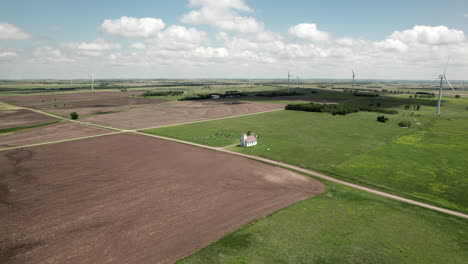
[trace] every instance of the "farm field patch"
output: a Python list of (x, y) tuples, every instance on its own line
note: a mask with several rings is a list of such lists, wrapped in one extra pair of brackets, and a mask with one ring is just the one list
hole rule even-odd
[[(283, 111), (244, 117), (153, 129), (145, 132), (189, 141), (216, 147), (224, 147), (239, 143), (240, 134), (250, 130), (259, 135), (257, 146), (250, 148), (233, 146), (228, 149), (248, 154), (260, 156), (319, 171), (341, 178), (432, 204), (466, 212), (467, 165), (466, 130), (467, 119), (458, 117), (465, 112), (456, 111), (463, 103), (453, 103), (454, 114), (450, 115), (451, 107), (444, 107), (448, 117), (433, 121), (433, 109), (425, 105), (421, 111), (421, 116), (411, 115), (404, 111), (398, 115), (386, 115), (391, 119), (386, 123), (375, 122), (379, 113), (362, 112), (340, 116), (335, 116), (325, 113), (314, 113), (290, 111)], [(413, 125), (409, 128), (399, 128), (397, 122), (410, 119)]]
[(232, 116), (249, 114), (266, 111), (283, 109), (285, 105), (279, 104), (248, 102), (242, 102), (227, 100), (212, 100), (208, 101), (188, 101), (174, 102), (131, 109), (124, 112), (92, 116), (84, 119), (84, 121), (97, 124), (129, 129), (139, 129), (151, 127), (164, 126), (181, 123), (207, 120)]
[(15, 110), (0, 111), (0, 129), (4, 129), (22, 127), (30, 126), (58, 121), (56, 118), (49, 116), (41, 114), (25, 109), (18, 109)]
[(245, 263), (350, 263), (409, 264), (444, 263), (463, 264), (468, 256), (466, 249), (468, 226), (467, 220), (448, 216), (425, 209), (404, 204), (345, 187), (328, 183), (328, 191), (320, 196), (300, 202), (276, 212), (271, 215), (226, 236), (191, 256), (177, 262), (178, 264)]
[(398, 138), (387, 144), (365, 153), (337, 166), (335, 173), (351, 180), (372, 185), (383, 186), (393, 192), (404, 192), (420, 200), (433, 201), (447, 208), (468, 212), (468, 198), (466, 194), (468, 186), (468, 118), (446, 118), (433, 120), (425, 129), (418, 130)]
[(133, 134), (119, 134), (81, 140), (0, 152), (0, 216), (0, 225), (5, 228), (0, 229), (0, 256), (10, 263), (101, 263), (114, 260), (125, 263), (169, 263), (187, 255), (254, 220), (293, 203), (315, 196), (325, 191), (325, 185), (317, 180), (282, 169), (248, 159), (219, 152)]
[(15, 147), (54, 141), (62, 140), (108, 133), (111, 131), (105, 129), (87, 126), (69, 122), (61, 122), (59, 123), (33, 128), (21, 130), (11, 133), (0, 134), (0, 149), (5, 148)]

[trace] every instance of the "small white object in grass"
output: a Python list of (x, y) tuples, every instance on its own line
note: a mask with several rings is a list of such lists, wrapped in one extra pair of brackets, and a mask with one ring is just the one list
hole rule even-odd
[(268, 152), (270, 149), (271, 148), (267, 148)]

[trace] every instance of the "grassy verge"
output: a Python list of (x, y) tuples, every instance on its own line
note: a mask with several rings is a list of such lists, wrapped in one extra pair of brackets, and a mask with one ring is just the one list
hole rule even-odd
[[(252, 148), (230, 147), (231, 150), (264, 157), (315, 170), (334, 175), (340, 178), (443, 207), (468, 212), (468, 199), (465, 194), (468, 187), (468, 143), (468, 113), (466, 109), (468, 100), (446, 98), (443, 105), (443, 116), (434, 118), (435, 108), (430, 106), (430, 101), (418, 111), (402, 109), (401, 102), (414, 103), (419, 101), (405, 101), (403, 97), (388, 101), (379, 101), (380, 104), (388, 104), (401, 112), (397, 115), (386, 115), (390, 120), (386, 123), (375, 122), (379, 113), (362, 112), (341, 116), (334, 116), (327, 114), (290, 111), (283, 111), (236, 118), (154, 129), (145, 132), (189, 141), (217, 147), (222, 147), (238, 143), (240, 134), (249, 130), (259, 135), (259, 144)], [(405, 120), (413, 122), (410, 128), (398, 128), (397, 123)]]
[(56, 122), (52, 122), (40, 124), (29, 126), (24, 126), (16, 127), (12, 128), (0, 129), (0, 134), (15, 132), (21, 130), (28, 129), (45, 126), (58, 123), (61, 121), (54, 121)]
[(423, 263), (466, 263), (468, 239), (467, 235), (468, 229), (467, 221), (444, 215), (439, 213), (390, 200), (334, 184), (329, 184), (329, 190), (322, 196), (303, 201), (283, 209), (242, 229), (228, 235), (191, 256), (181, 260), (177, 263), (349, 263)]
[(8, 104), (0, 101), (0, 111), (3, 111), (16, 110), (20, 108), (13, 105)]

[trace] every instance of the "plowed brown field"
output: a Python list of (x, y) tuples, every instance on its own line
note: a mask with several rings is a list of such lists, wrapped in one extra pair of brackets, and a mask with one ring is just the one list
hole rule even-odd
[(82, 125), (75, 123), (64, 122), (60, 123), (43, 126), (32, 129), (21, 130), (13, 133), (0, 134), (0, 149), (27, 145), (74, 138), (108, 133), (113, 131), (104, 129)]
[(207, 120), (226, 117), (250, 114), (255, 113), (273, 110), (284, 109), (284, 104), (264, 103), (227, 101), (221, 100), (211, 100), (209, 101), (194, 101), (173, 102), (160, 105), (155, 105), (144, 107), (135, 108), (124, 112), (93, 116), (83, 119), (87, 122), (127, 129), (137, 129), (178, 124), (182, 123)]
[(29, 126), (52, 122), (60, 120), (46, 115), (41, 114), (25, 109), (19, 109), (17, 110), (0, 111), (0, 129), (12, 128), (17, 127), (25, 126)]
[(290, 204), (316, 195), (324, 191), (325, 187), (321, 182), (289, 171), (245, 158), (210, 150), (133, 134), (120, 134), (9, 151), (0, 152), (0, 262), (18, 263), (168, 263), (185, 256), (254, 220)]

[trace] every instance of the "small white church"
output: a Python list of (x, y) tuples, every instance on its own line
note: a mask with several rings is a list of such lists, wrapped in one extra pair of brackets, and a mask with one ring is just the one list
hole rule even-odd
[(254, 134), (248, 135), (245, 133), (244, 132), (241, 136), (240, 142), (240, 146), (244, 147), (248, 147), (257, 145), (257, 138)]

